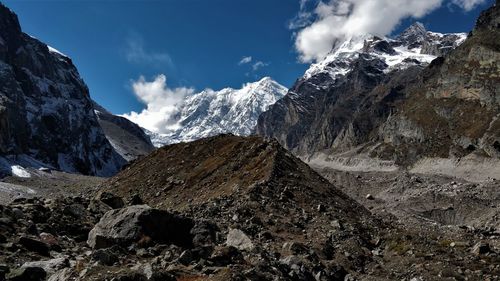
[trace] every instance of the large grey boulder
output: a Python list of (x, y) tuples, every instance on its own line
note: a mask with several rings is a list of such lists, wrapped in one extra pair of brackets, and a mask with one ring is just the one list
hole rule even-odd
[(192, 238), (190, 232), (194, 224), (192, 220), (175, 215), (163, 210), (154, 209), (146, 205), (136, 205), (120, 209), (108, 211), (89, 233), (87, 242), (89, 246), (95, 249), (106, 248), (116, 245), (127, 246), (131, 244), (145, 241), (157, 243), (173, 244), (184, 247), (192, 247)]

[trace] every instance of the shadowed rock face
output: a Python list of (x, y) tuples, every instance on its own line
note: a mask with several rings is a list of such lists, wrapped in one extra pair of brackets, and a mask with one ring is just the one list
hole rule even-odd
[(131, 161), (141, 156), (146, 155), (155, 149), (148, 135), (138, 125), (123, 117), (114, 115), (95, 102), (93, 102), (95, 112), (97, 116), (99, 124), (103, 130), (106, 137), (116, 151), (127, 161)]
[(70, 58), (49, 47), (36, 39), (22, 32), (16, 15), (5, 6), (0, 5), (0, 151), (3, 156), (24, 154), (62, 170), (92, 175), (108, 176), (117, 172), (124, 161), (114, 150), (106, 138), (93, 111), (93, 107), (87, 87), (80, 77)]
[[(344, 75), (341, 71), (333, 72), (335, 76), (315, 70), (316, 75), (307, 75), (295, 84), (285, 98), (279, 101), (260, 117), (257, 127), (258, 134), (274, 138), (297, 155), (308, 158), (320, 152), (329, 155), (348, 152), (352, 155), (363, 153), (375, 158), (393, 161), (399, 165), (408, 166), (425, 157), (459, 158), (472, 153), (490, 157), (500, 157), (500, 151), (494, 147), (499, 142), (500, 86), (498, 5), (482, 13), (476, 27), (462, 44), (456, 48), (459, 35), (441, 36), (426, 31), (417, 23), (388, 44), (374, 40), (375, 44), (366, 41), (362, 53), (347, 62), (348, 73)], [(411, 58), (404, 59), (405, 67), (387, 69), (381, 56), (390, 56), (400, 45), (419, 48), (421, 53), (440, 56), (427, 65)], [(346, 62), (345, 57), (341, 57), (323, 68), (339, 69), (339, 62)]]
[(394, 153), (400, 154), (399, 159), (404, 163), (410, 163), (421, 157), (458, 158), (471, 154), (495, 158), (500, 157), (500, 152), (494, 147), (500, 138), (500, 76), (500, 50), (499, 7), (497, 4), (481, 14), (476, 26), (465, 42), (445, 57), (437, 59), (423, 71), (416, 83), (408, 85), (406, 90), (408, 98), (397, 108), (397, 113), (380, 126), (378, 134), (384, 144), (374, 151), (374, 155), (388, 155)]

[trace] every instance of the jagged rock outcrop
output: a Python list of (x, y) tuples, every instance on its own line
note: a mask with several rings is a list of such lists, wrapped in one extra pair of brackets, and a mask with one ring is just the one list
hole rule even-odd
[(150, 138), (140, 126), (123, 117), (112, 114), (94, 101), (94, 110), (100, 125), (106, 137), (116, 151), (127, 161), (131, 161), (141, 156), (146, 155), (155, 149)]
[(71, 59), (36, 39), (22, 32), (16, 15), (6, 7), (0, 4), (0, 154), (15, 163), (18, 157), (32, 159), (24, 162), (36, 162), (65, 171), (91, 175), (110, 176), (117, 172), (125, 162), (115, 151), (106, 138), (95, 115), (87, 86), (80, 77)]

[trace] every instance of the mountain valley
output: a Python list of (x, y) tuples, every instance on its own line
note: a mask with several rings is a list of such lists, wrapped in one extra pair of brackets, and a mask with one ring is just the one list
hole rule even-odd
[(439, 33), (428, 31), (418, 21), (396, 36), (357, 35), (336, 41), (329, 55), (315, 63), (288, 89), (269, 77), (243, 85), (241, 89), (206, 90), (183, 97), (169, 123), (176, 125), (154, 132), (132, 122), (128, 115), (115, 115), (94, 101), (70, 57), (22, 32), (16, 14), (0, 3), (0, 224), (0, 281), (26, 281), (105, 280), (110, 281), (217, 280), (368, 280), (500, 280), (500, 39), (500, 5), (498, 1), (480, 14), (471, 33)]

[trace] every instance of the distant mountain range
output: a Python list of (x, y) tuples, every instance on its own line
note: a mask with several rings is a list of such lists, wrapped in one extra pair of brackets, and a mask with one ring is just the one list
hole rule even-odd
[[(427, 31), (422, 24), (416, 23), (394, 38), (367, 35), (352, 37), (335, 43), (331, 51), (323, 60), (312, 65), (290, 90), (268, 77), (245, 85), (240, 89), (225, 88), (219, 91), (207, 90), (189, 96), (179, 105), (178, 112), (173, 118), (177, 125), (175, 129), (160, 133), (144, 130), (127, 119), (112, 114), (91, 100), (89, 91), (69, 57), (22, 32), (16, 14), (0, 4), (0, 173), (30, 175), (22, 167), (40, 168), (46, 167), (74, 173), (102, 176), (114, 175), (126, 163), (161, 146), (229, 133), (242, 136), (256, 134), (276, 139), (294, 154), (313, 163), (344, 169), (365, 170), (392, 170), (404, 167), (426, 173), (430, 168), (443, 173), (452, 173), (457, 167), (482, 169), (482, 175), (500, 174), (500, 124), (499, 52), (498, 7), (494, 6), (481, 15), (474, 30), (468, 35), (464, 33), (443, 34)], [(489, 162), (486, 168), (474, 163), (485, 159)]]
[(236, 135), (245, 136), (252, 134), (260, 114), (268, 109), (269, 107), (286, 94), (287, 89), (269, 77), (265, 77), (259, 81), (245, 84), (241, 89), (226, 88), (219, 91), (206, 90), (188, 97), (182, 104), (178, 114), (174, 117), (178, 124), (178, 128), (165, 134), (160, 134), (152, 132), (146, 130), (154, 145), (158, 147), (169, 144), (181, 142), (187, 142), (206, 137), (227, 133), (231, 133)]

